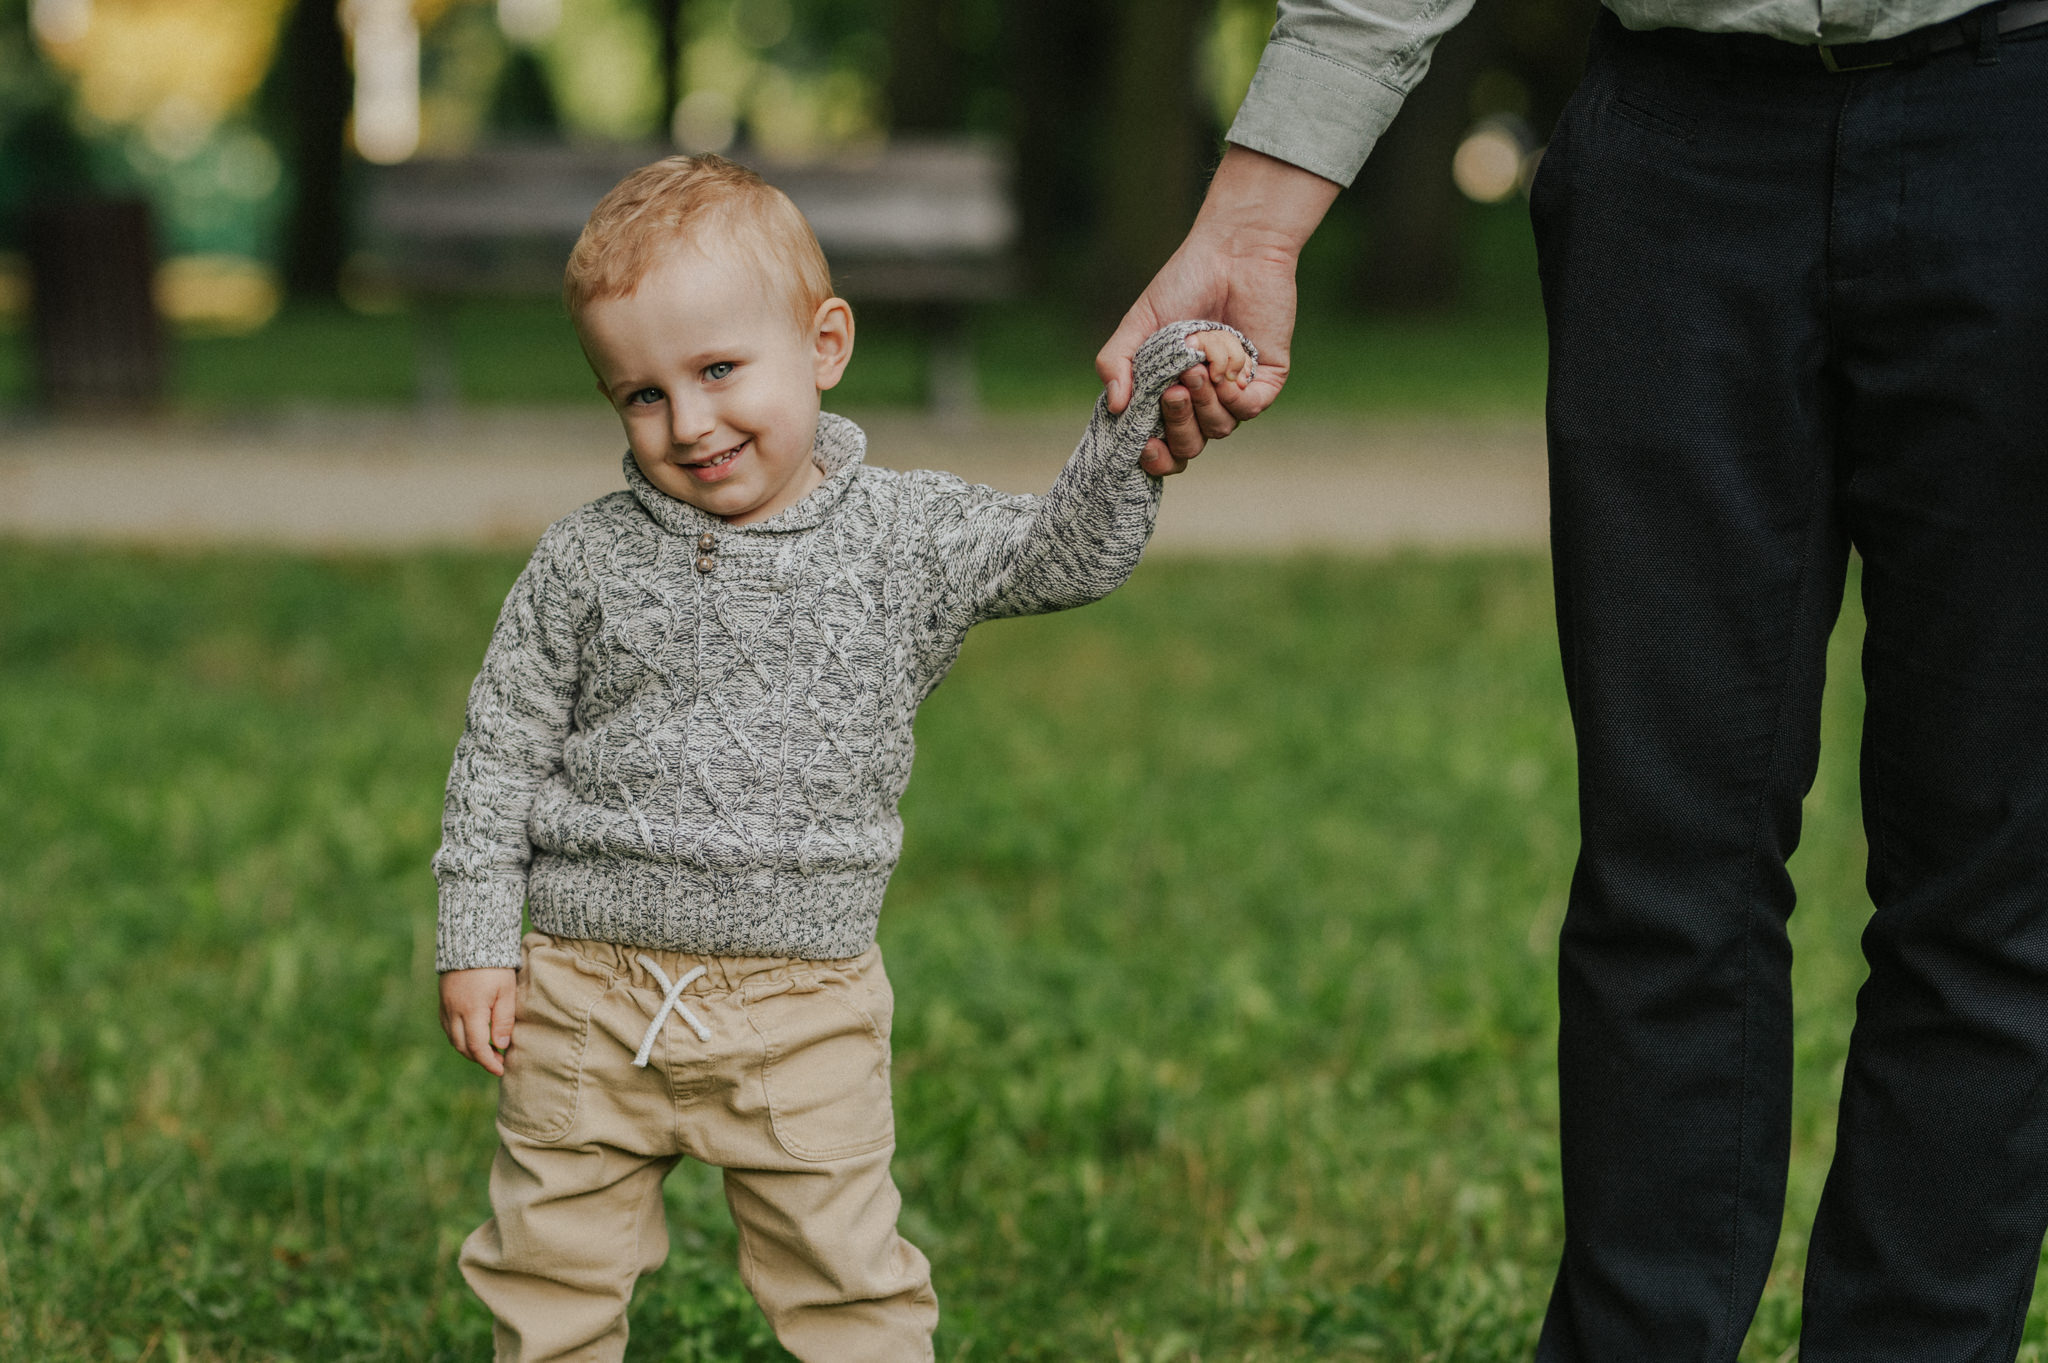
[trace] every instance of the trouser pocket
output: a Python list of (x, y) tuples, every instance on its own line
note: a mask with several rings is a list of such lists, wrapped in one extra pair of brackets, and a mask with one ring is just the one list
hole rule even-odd
[(746, 991), (741, 1006), (763, 1045), (762, 1078), (775, 1140), (794, 1158), (817, 1161), (838, 1159), (878, 1150), (894, 1141), (886, 1023), (891, 1001), (886, 980), (877, 970), (864, 979), (829, 970), (812, 979), (780, 980)]
[(523, 959), (517, 987), (513, 1039), (499, 1093), (499, 1121), (511, 1130), (534, 1140), (557, 1141), (569, 1132), (579, 1112), (592, 1012), (612, 986), (612, 978), (544, 934), (529, 934), (523, 943)]

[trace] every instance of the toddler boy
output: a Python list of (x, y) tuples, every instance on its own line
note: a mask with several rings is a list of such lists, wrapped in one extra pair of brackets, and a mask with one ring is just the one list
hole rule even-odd
[(1133, 569), (1154, 520), (1160, 485), (1138, 467), (1163, 388), (1205, 360), (1215, 381), (1247, 382), (1252, 360), (1236, 333), (1195, 321), (1163, 329), (1138, 352), (1135, 396), (1119, 418), (1099, 402), (1077, 451), (1046, 496), (1005, 495), (938, 472), (893, 473), (863, 464), (863, 433), (819, 405), (850, 359), (854, 328), (807, 223), (786, 198), (731, 161), (674, 157), (631, 174), (598, 205), (569, 262), (565, 295), (586, 354), (627, 432), (626, 486), (552, 525), (509, 594), (471, 695), (448, 786), (438, 877), (442, 1024), (456, 1048), (502, 1079), (489, 1221), (462, 1246), (461, 1269), (494, 1314), (499, 1360), (620, 1358), (633, 1282), (666, 1256), (661, 1180), (684, 1155), (722, 1167), (744, 1278), (786, 1348), (814, 1363), (929, 1360), (937, 1307), (924, 1256), (898, 1235), (888, 1048), (893, 999), (874, 936), (883, 891), (901, 846), (897, 804), (911, 771), (913, 716), (978, 620), (1080, 606), (1113, 590)]

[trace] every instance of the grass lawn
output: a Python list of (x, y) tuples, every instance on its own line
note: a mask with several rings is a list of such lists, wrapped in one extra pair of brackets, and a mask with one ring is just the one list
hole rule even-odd
[[(1153, 561), (1110, 602), (1062, 617), (985, 627), (923, 715), (906, 850), (882, 923), (899, 1000), (896, 1073), (906, 1230), (932, 1257), (945, 1310), (941, 1359), (1504, 1361), (1528, 1356), (1560, 1240), (1552, 1068), (1554, 939), (1574, 849), (1573, 768), (1540, 558), (1382, 560)], [(0, 1293), (0, 1356), (9, 1359), (473, 1359), (485, 1352), (489, 1325), (452, 1268), (456, 1244), (484, 1215), (493, 1083), (450, 1052), (434, 1024), (430, 856), (463, 696), (516, 557), (144, 556), (0, 545)], [(1838, 636), (1824, 763), (1800, 860), (1798, 1087), (1792, 1217), (1747, 1360), (1783, 1359), (1795, 1336), (1804, 1228), (1819, 1192), (1858, 962), (1862, 848), (1855, 821), (1853, 615)], [(712, 1176), (684, 1168), (669, 1183), (676, 1250), (634, 1305), (635, 1358), (731, 1361), (779, 1357), (735, 1276), (733, 1238)], [(2038, 1306), (2022, 1357), (2042, 1357)]]

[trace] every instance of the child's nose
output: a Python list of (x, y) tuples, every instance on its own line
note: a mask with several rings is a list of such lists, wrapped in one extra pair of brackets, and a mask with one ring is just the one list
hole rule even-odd
[(689, 396), (679, 396), (671, 402), (671, 438), (676, 445), (683, 446), (694, 444), (710, 435), (716, 424), (710, 404)]

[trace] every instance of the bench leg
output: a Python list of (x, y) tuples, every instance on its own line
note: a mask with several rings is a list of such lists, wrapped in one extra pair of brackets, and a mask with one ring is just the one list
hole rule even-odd
[(958, 418), (972, 417), (979, 409), (978, 386), (967, 308), (956, 306), (933, 308), (927, 327), (928, 336), (927, 403), (934, 415)]
[(454, 302), (446, 298), (429, 296), (419, 298), (415, 312), (415, 375), (417, 404), (424, 414), (451, 414), (460, 404), (460, 389), (454, 325)]

